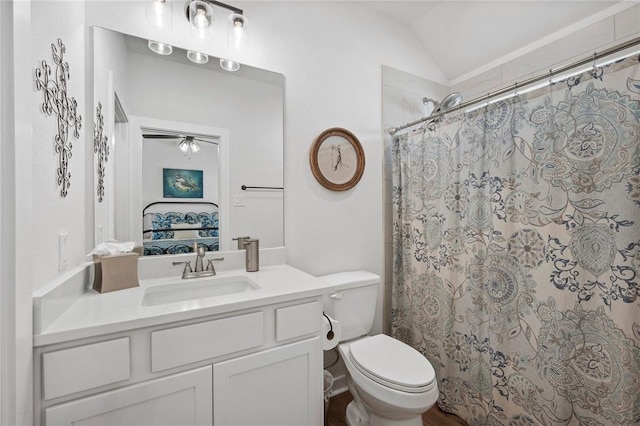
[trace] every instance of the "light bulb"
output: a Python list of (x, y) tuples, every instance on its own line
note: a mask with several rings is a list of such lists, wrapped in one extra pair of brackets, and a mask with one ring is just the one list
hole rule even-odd
[(172, 14), (171, 5), (169, 0), (151, 0), (146, 10), (146, 18), (147, 22), (161, 30), (172, 30)]
[(164, 12), (165, 4), (165, 0), (152, 0), (152, 8), (153, 12), (157, 14), (161, 14)]
[(196, 28), (200, 29), (204, 29), (208, 27), (210, 23), (208, 19), (207, 18), (205, 10), (201, 9), (197, 9), (196, 13), (194, 17), (193, 24)]
[(200, 0), (193, 0), (188, 6), (188, 13), (189, 21), (192, 25), (191, 32), (191, 36), (196, 39), (203, 41), (208, 41), (213, 39), (213, 23), (214, 19), (212, 6), (205, 2)]
[(233, 13), (229, 15), (228, 20), (229, 25), (228, 32), (228, 46), (235, 49), (239, 49), (243, 43), (243, 39), (245, 38), (246, 27), (248, 23), (248, 19), (244, 15), (237, 13)]

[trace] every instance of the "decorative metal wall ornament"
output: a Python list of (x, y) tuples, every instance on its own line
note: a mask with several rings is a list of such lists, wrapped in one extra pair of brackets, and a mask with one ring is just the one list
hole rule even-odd
[(105, 165), (108, 161), (109, 153), (108, 137), (103, 134), (104, 121), (102, 111), (102, 105), (99, 101), (96, 110), (96, 123), (94, 123), (94, 153), (98, 155), (98, 161), (97, 174), (98, 178), (97, 191), (98, 201), (102, 203), (105, 191), (104, 188)]
[(55, 150), (58, 155), (57, 184), (61, 186), (60, 195), (66, 197), (70, 183), (69, 161), (72, 156), (72, 144), (68, 137), (69, 131), (73, 131), (73, 135), (77, 140), (80, 135), (82, 117), (77, 112), (77, 102), (75, 98), (67, 96), (67, 82), (69, 78), (69, 65), (63, 59), (66, 48), (61, 39), (57, 39), (57, 45), (51, 44), (53, 61), (56, 65), (55, 74), (55, 80), (50, 80), (51, 68), (44, 59), (40, 67), (35, 70), (35, 79), (36, 89), (42, 91), (44, 98), (41, 109), (45, 113), (50, 116), (55, 113), (57, 120), (58, 132), (55, 136)]

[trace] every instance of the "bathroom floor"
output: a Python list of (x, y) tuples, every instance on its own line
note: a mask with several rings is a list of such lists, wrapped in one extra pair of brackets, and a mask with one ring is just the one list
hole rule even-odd
[[(351, 394), (347, 391), (331, 398), (326, 426), (346, 426), (347, 424), (345, 418), (346, 408), (349, 402), (351, 402), (352, 398)], [(437, 405), (422, 415), (424, 426), (466, 426), (465, 422), (457, 416), (443, 412), (437, 407)]]

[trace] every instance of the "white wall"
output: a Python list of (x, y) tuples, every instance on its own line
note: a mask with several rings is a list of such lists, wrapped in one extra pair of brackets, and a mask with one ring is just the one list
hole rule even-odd
[[(10, 71), (11, 55), (11, 44), (12, 16), (8, 3), (0, 3), (0, 139), (5, 141), (11, 139), (11, 104), (13, 97), (9, 93), (11, 89), (8, 83), (13, 76)], [(9, 331), (4, 329), (10, 318), (9, 314), (12, 304), (8, 304), (10, 292), (16, 287), (8, 284), (10, 279), (8, 267), (0, 262), (0, 424), (6, 424), (9, 419), (9, 408), (5, 403), (4, 395), (11, 391), (10, 385), (15, 382), (9, 376), (9, 370), (2, 366), (7, 365), (2, 362), (9, 354), (3, 352), (15, 346), (10, 344)], [(13, 191), (13, 186), (8, 184), (14, 171), (9, 165), (8, 157), (13, 144), (5, 143), (0, 145), (0, 212), (0, 256), (4, 255), (8, 248), (9, 238), (7, 234), (9, 222), (8, 214), (9, 210), (7, 204), (11, 195), (7, 191)], [(5, 320), (4, 315), (8, 316)]]
[[(485, 66), (468, 74), (473, 77), (457, 79), (451, 82), (452, 90), (463, 92), (467, 100), (477, 96), (481, 96), (496, 90), (544, 73), (549, 70), (592, 55), (595, 52), (600, 52), (609, 47), (638, 36), (640, 32), (640, 4), (632, 1), (617, 4), (597, 15), (583, 20), (573, 26), (553, 34), (549, 34), (546, 38), (506, 56), (491, 67)], [(614, 10), (620, 10), (612, 15), (602, 15)]]
[(69, 268), (81, 264), (93, 243), (93, 174), (93, 109), (88, 105), (85, 87), (85, 72), (87, 32), (84, 25), (84, 4), (76, 2), (62, 2), (44, 1), (31, 3), (31, 28), (41, 29), (32, 33), (32, 46), (31, 63), (33, 68), (21, 71), (33, 75), (33, 69), (44, 60), (52, 67), (52, 78), (55, 79), (55, 66), (53, 62), (51, 45), (61, 39), (67, 48), (62, 60), (68, 62), (70, 77), (67, 84), (67, 96), (75, 98), (78, 104), (77, 113), (82, 116), (82, 126), (79, 139), (74, 138), (71, 130), (67, 141), (73, 144), (72, 156), (69, 162), (69, 170), (71, 174), (71, 184), (67, 196), (62, 199), (57, 181), (58, 158), (54, 150), (54, 136), (58, 133), (56, 115), (49, 116), (41, 111), (41, 106), (44, 98), (41, 90), (30, 93), (33, 140), (33, 164), (31, 168), (33, 184), (33, 215), (31, 227), (32, 239), (32, 259), (37, 259), (38, 267), (33, 269), (33, 289), (39, 288), (60, 274), (58, 270), (58, 233), (67, 233), (67, 259)]
[(2, 403), (0, 423), (10, 425), (30, 425), (32, 416), (32, 287), (33, 265), (31, 230), (33, 206), (31, 110), (33, 106), (33, 59), (31, 55), (31, 10), (29, 1), (17, 2), (1, 2), (0, 41), (2, 76), (0, 80), (2, 115), (0, 154), (1, 198), (0, 204), (1, 218), (0, 261), (2, 265), (0, 273), (0, 300), (2, 318), (0, 336), (0, 348), (2, 360), (0, 367), (0, 380)]

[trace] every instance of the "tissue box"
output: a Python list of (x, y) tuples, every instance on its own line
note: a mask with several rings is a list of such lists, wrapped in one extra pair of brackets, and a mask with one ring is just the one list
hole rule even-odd
[(135, 287), (139, 286), (137, 267), (138, 265), (138, 253), (131, 252), (109, 255), (94, 255), (94, 278), (93, 289), (101, 293), (103, 293)]

